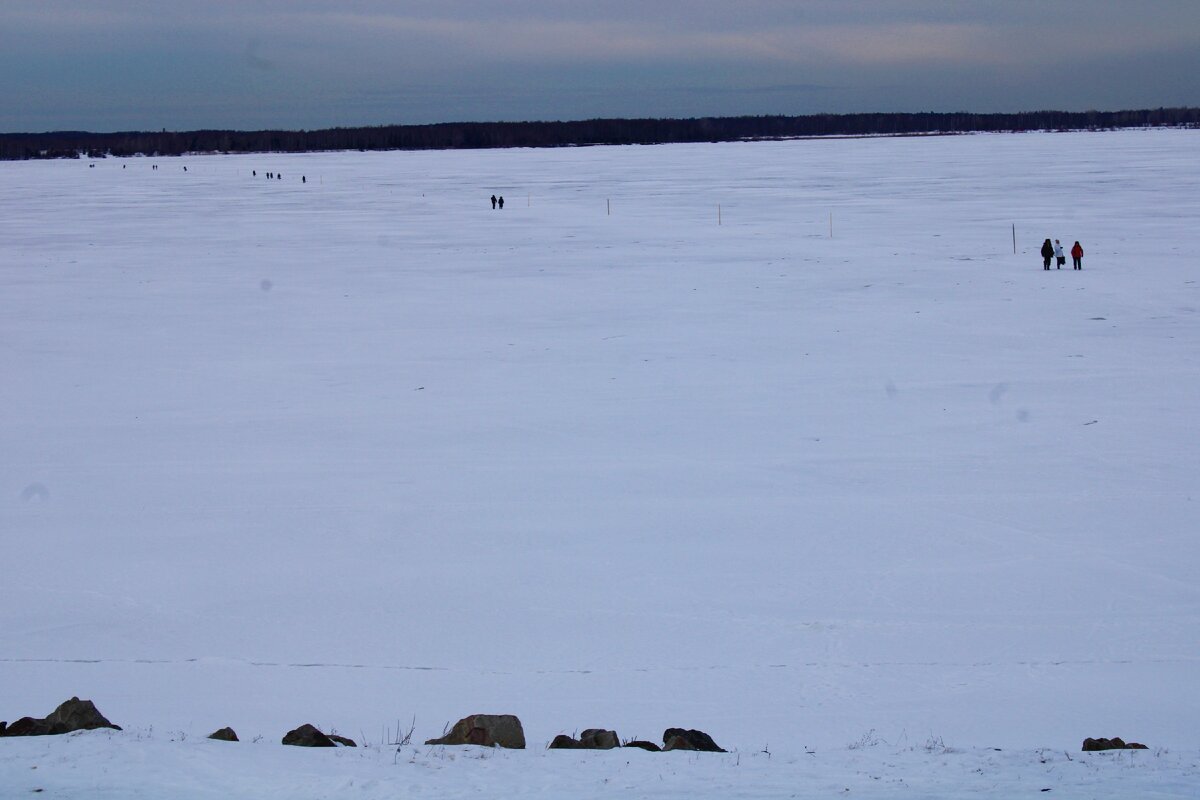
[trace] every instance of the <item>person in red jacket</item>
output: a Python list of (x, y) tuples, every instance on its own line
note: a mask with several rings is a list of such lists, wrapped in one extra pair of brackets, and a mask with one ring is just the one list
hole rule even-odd
[(1081, 262), (1084, 253), (1080, 243), (1076, 241), (1070, 252), (1073, 260), (1074, 270), (1082, 270)]

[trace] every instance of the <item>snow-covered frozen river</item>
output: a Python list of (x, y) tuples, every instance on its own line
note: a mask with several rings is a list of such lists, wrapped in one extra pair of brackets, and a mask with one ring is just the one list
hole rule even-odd
[[(1173, 767), (1136, 773), (1165, 793), (1197, 758), (1200, 711), (1200, 512), (1200, 131), (1129, 131), (544, 150), (213, 156), (0, 164), (0, 720), (47, 713), (71, 694), (90, 698), (126, 731), (175, 731), (194, 739), (224, 725), (271, 742), (303, 721), (378, 743), (385, 727), (415, 717), (418, 740), (471, 712), (519, 714), (533, 749), (559, 734), (597, 726), (652, 740), (667, 726), (701, 727), (727, 748), (810, 764), (805, 748), (841, 753), (836, 779), (877, 740), (934, 770), (930, 747), (1077, 750), (1084, 736), (1120, 736), (1175, 751)], [(1048, 236), (1084, 246), (1083, 270), (1042, 270), (1038, 249)], [(0, 776), (28, 768), (32, 744), (0, 740)], [(744, 796), (774, 796), (770, 778)]]

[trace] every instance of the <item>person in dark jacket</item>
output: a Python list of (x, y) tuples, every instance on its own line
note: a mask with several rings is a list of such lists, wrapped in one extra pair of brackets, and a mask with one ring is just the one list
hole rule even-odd
[(1050, 270), (1051, 261), (1054, 257), (1054, 249), (1051, 241), (1048, 237), (1042, 246), (1040, 251), (1044, 261), (1044, 270)]
[(496, 195), (493, 194), (491, 197), (491, 203), (494, 211), (497, 207), (497, 199)]
[(1084, 253), (1080, 243), (1076, 241), (1070, 252), (1073, 260), (1074, 270), (1082, 270), (1081, 262)]
[(502, 195), (498, 199), (498, 207), (502, 210), (504, 206), (504, 199)]

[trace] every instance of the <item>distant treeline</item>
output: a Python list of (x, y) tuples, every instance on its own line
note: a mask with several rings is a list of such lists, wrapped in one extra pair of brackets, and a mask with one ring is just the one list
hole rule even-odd
[(59, 132), (28, 134), (0, 134), (0, 160), (148, 155), (168, 156), (189, 153), (298, 152), (344, 150), (467, 149), (710, 142), (828, 136), (904, 135), (1130, 128), (1172, 126), (1200, 127), (1200, 108), (1163, 108), (1147, 110), (1067, 112), (1043, 111), (1006, 114), (942, 113), (886, 113), (792, 116), (755, 116), (679, 119), (601, 119), (561, 122), (488, 122), (337, 128), (308, 131), (251, 131), (201, 130), (185, 132)]

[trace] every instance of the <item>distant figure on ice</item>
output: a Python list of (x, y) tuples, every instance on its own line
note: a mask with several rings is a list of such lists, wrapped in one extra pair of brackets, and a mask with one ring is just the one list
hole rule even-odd
[(1057, 263), (1057, 268), (1060, 269), (1065, 263), (1065, 255), (1060, 241), (1055, 238), (1054, 251)]
[(183, 166), (183, 171), (186, 172), (187, 172), (187, 166)]
[(257, 173), (256, 170), (252, 170), (252, 176), (255, 177), (256, 177)]
[(1051, 240), (1047, 238), (1041, 248), (1041, 252), (1044, 262), (1044, 270), (1049, 270), (1051, 262), (1054, 256), (1054, 249)]
[(1081, 270), (1082, 268), (1081, 263), (1084, 252), (1079, 242), (1077, 240), (1071, 250), (1071, 254), (1073, 261), (1073, 266), (1075, 270)]
[(491, 199), (491, 203), (494, 210), (497, 208), (497, 199), (496, 195), (493, 194), (490, 199)]
[(306, 176), (303, 176), (302, 174), (302, 183), (306, 183)]
[(498, 207), (502, 210), (504, 206), (504, 199), (502, 195), (498, 199)]

